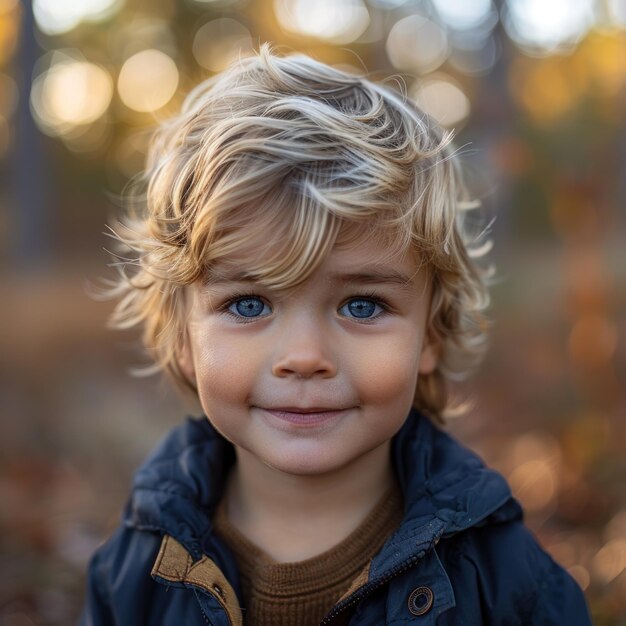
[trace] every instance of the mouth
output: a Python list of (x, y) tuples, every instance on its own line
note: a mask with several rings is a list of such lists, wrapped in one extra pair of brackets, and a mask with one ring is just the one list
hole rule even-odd
[(286, 406), (279, 407), (266, 407), (266, 410), (271, 411), (276, 411), (290, 413), (310, 414), (315, 413), (327, 413), (341, 411), (347, 409), (344, 407), (330, 407), (312, 406), (308, 407)]
[(302, 426), (317, 426), (343, 417), (352, 407), (333, 407), (311, 406), (306, 407), (290, 406), (283, 406), (279, 407), (259, 407), (266, 413), (284, 422)]

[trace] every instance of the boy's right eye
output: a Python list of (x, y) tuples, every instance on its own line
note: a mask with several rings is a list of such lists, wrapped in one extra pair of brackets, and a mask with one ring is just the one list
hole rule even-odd
[(272, 313), (272, 311), (268, 304), (263, 301), (260, 297), (254, 296), (246, 296), (231, 300), (227, 307), (228, 312), (237, 317), (252, 318), (264, 317)]

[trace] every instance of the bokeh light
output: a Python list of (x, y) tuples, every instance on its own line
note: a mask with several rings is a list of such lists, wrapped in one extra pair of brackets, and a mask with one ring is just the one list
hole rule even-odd
[(510, 458), (513, 468), (509, 475), (509, 482), (514, 493), (520, 500), (529, 513), (535, 513), (541, 511), (553, 502), (557, 494), (562, 454), (558, 443), (550, 434), (543, 432), (530, 432), (521, 436), (514, 442), (511, 452)]
[(520, 465), (529, 461), (540, 460), (555, 467), (559, 468), (562, 459), (562, 455), (558, 441), (553, 436), (546, 432), (540, 431), (538, 432), (528, 432), (520, 435), (514, 443), (511, 452), (511, 460), (515, 466)]
[(74, 28), (83, 21), (96, 21), (108, 18), (122, 7), (124, 0), (33, 0), (33, 11), (36, 22), (40, 30), (49, 35), (57, 35), (68, 31)]
[(167, 54), (155, 49), (147, 49), (135, 54), (125, 61), (120, 72), (117, 85), (120, 98), (127, 107), (138, 112), (150, 112), (155, 111), (166, 105), (174, 95), (178, 86), (179, 74), (176, 64)]
[(410, 90), (409, 94), (424, 111), (446, 128), (456, 128), (466, 120), (470, 112), (470, 101), (459, 84), (448, 75), (441, 73), (436, 73), (424, 79), (416, 81)]
[(236, 4), (241, 0), (192, 0), (197, 4), (204, 7), (208, 7), (223, 8), (232, 5)]
[(594, 22), (594, 0), (551, 0), (547, 3), (543, 0), (509, 0), (506, 6), (508, 10), (504, 13), (504, 24), (509, 35), (528, 53), (545, 53), (569, 48), (581, 39)]
[(490, 34), (484, 37), (475, 38), (464, 37), (455, 39), (449, 61), (452, 67), (464, 74), (474, 76), (479, 76), (488, 74), (494, 67), (499, 55), (499, 50), (494, 37)]
[(590, 313), (579, 317), (574, 325), (570, 334), (568, 346), (573, 360), (585, 368), (592, 367), (597, 367), (604, 364), (612, 358), (617, 346), (618, 335), (615, 325), (607, 317), (597, 314)]
[(213, 72), (221, 71), (234, 60), (240, 56), (249, 54), (252, 50), (252, 38), (249, 30), (238, 21), (231, 18), (220, 18), (211, 21), (200, 27), (194, 37), (192, 47), (193, 54), (199, 65)]
[(448, 55), (448, 43), (446, 33), (443, 28), (425, 16), (415, 14), (403, 18), (396, 22), (390, 30), (386, 43), (387, 54), (394, 67), (400, 70), (427, 72), (437, 69), (446, 59)]
[(608, 541), (598, 552), (593, 559), (592, 564), (594, 573), (606, 584), (610, 583), (626, 569), (626, 538), (618, 538)]
[(466, 0), (432, 0), (435, 7), (442, 20), (447, 24), (453, 28), (462, 30), (475, 28), (487, 20), (493, 14), (494, 10), (491, 0), (473, 0), (471, 3)]
[(613, 23), (620, 26), (626, 26), (626, 0), (607, 0), (607, 6), (610, 18)]
[[(584, 67), (578, 71), (586, 71), (588, 83), (593, 83), (592, 95), (596, 97), (616, 98), (626, 83), (626, 36), (624, 32), (615, 32), (606, 34), (594, 33), (590, 34), (580, 45), (578, 58), (572, 59), (572, 63)], [(626, 0), (623, 5), (626, 7)]]
[(605, 530), (605, 536), (607, 541), (614, 539), (622, 538), (626, 537), (626, 510), (622, 510), (617, 512), (607, 524)]
[(583, 591), (587, 589), (590, 583), (591, 579), (588, 569), (581, 565), (577, 564), (567, 568), (568, 573), (574, 578)]
[(362, 0), (317, 0), (313, 3), (309, 0), (274, 0), (274, 6), (276, 17), (279, 23), (286, 31), (301, 35), (309, 36), (336, 44), (346, 44), (356, 40), (368, 27), (370, 20), (369, 12)]
[(40, 128), (49, 135), (66, 135), (78, 127), (92, 123), (104, 114), (111, 101), (113, 90), (112, 80), (106, 70), (99, 66), (63, 52), (54, 52), (51, 57), (49, 68), (41, 73), (34, 81), (31, 93), (31, 108)]
[(404, 5), (406, 5), (409, 0), (369, 0), (369, 4), (375, 7), (388, 10), (395, 9)]
[(0, 0), (0, 16), (11, 12), (18, 8), (20, 4), (20, 0)]
[(538, 60), (533, 60), (521, 57), (513, 62), (509, 76), (509, 84), (512, 96), (534, 122), (543, 125), (549, 125), (562, 118), (572, 111), (585, 93), (588, 86), (587, 77), (585, 73), (569, 63), (569, 59), (564, 57), (550, 57)]
[(20, 6), (18, 0), (0, 0), (0, 66), (8, 62), (14, 53), (18, 41), (19, 25), (19, 10)]
[(553, 467), (544, 460), (531, 460), (515, 468), (509, 477), (509, 483), (514, 494), (529, 512), (536, 512), (546, 507), (552, 501), (556, 494), (558, 477)]

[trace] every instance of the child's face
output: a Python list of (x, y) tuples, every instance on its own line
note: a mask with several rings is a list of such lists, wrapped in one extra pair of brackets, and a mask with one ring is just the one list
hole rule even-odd
[[(437, 347), (424, 335), (431, 295), (426, 272), (411, 257), (384, 259), (386, 251), (382, 243), (365, 241), (347, 248), (336, 247), (308, 280), (290, 292), (282, 292), (231, 276), (192, 286), (189, 295), (190, 313), (186, 345), (179, 360), (184, 373), (196, 383), (202, 407), (217, 430), (232, 443), (265, 464), (291, 474), (321, 474), (344, 467), (387, 444), (402, 425), (412, 405), (418, 375), (431, 372), (436, 365)], [(239, 267), (239, 271), (247, 269), (245, 259), (229, 258), (228, 267)]]

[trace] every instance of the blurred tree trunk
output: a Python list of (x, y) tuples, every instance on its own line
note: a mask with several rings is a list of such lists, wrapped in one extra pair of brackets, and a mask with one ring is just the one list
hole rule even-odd
[(30, 95), (35, 64), (42, 52), (35, 38), (35, 27), (31, 0), (23, 0), (20, 40), (17, 60), (19, 93), (18, 109), (16, 113), (15, 136), (15, 148), (10, 166), (11, 178), (11, 202), (13, 214), (12, 231), (15, 235), (10, 243), (10, 261), (17, 269), (34, 271), (44, 269), (51, 259), (52, 237), (52, 222), (49, 210), (53, 203), (51, 194), (50, 179), (43, 159), (44, 139), (35, 124), (30, 111)]

